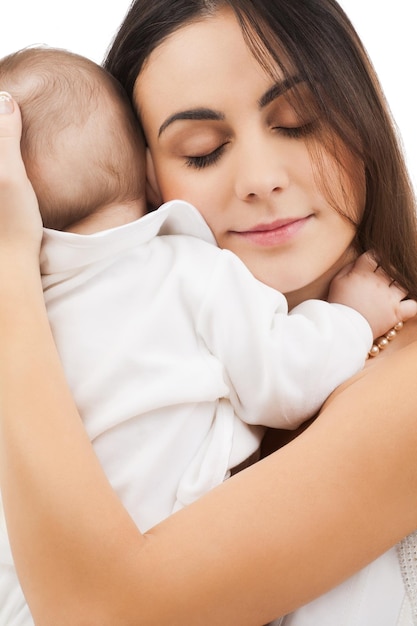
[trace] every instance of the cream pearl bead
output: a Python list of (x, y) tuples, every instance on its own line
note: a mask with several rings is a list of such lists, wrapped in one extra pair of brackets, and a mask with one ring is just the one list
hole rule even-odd
[(375, 341), (372, 346), (368, 353), (368, 357), (372, 358), (378, 355), (380, 351), (386, 348), (390, 341), (394, 339), (399, 331), (403, 328), (404, 322), (400, 321), (392, 328), (386, 333)]

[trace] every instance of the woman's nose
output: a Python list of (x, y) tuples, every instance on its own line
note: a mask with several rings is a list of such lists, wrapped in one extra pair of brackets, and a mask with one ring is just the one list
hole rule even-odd
[(270, 195), (288, 187), (290, 181), (288, 166), (282, 146), (270, 135), (251, 143), (246, 146), (242, 143), (238, 148), (235, 191), (240, 200), (254, 202), (258, 199), (262, 200), (269, 199)]

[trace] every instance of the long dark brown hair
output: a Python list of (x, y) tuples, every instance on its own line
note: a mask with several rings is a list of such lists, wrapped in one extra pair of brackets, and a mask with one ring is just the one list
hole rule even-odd
[(247, 42), (257, 59), (272, 72), (274, 64), (290, 79), (295, 73), (311, 91), (316, 112), (324, 129), (332, 129), (351, 153), (363, 164), (366, 180), (366, 199), (362, 217), (357, 225), (355, 245), (358, 252), (373, 250), (380, 264), (415, 297), (417, 297), (417, 234), (415, 197), (405, 164), (396, 129), (373, 67), (359, 38), (347, 16), (335, 0), (151, 0), (134, 0), (105, 60), (105, 66), (123, 85), (132, 101), (135, 82), (149, 55), (163, 40), (186, 24), (215, 14), (221, 7), (228, 6), (234, 11)]

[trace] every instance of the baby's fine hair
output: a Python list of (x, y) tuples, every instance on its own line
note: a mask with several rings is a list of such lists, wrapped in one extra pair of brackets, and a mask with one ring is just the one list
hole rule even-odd
[(21, 108), (23, 125), (21, 148), (27, 171), (36, 192), (45, 226), (60, 229), (94, 212), (98, 208), (114, 203), (132, 202), (144, 197), (145, 187), (144, 143), (141, 129), (122, 87), (107, 71), (89, 59), (62, 49), (43, 47), (31, 47), (16, 52), (0, 60), (0, 89), (11, 92)]

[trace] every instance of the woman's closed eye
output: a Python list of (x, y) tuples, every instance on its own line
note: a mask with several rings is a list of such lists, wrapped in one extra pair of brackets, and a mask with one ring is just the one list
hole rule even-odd
[[(314, 104), (310, 92), (301, 86), (296, 92), (291, 90), (273, 101), (268, 108), (266, 120), (270, 128), (283, 136), (296, 139), (305, 137), (313, 133), (317, 130), (319, 125), (316, 117)], [(300, 102), (302, 102), (302, 107), (300, 110)]]
[(203, 169), (213, 165), (219, 160), (230, 141), (231, 137), (231, 133), (225, 130), (223, 124), (216, 121), (182, 120), (174, 123), (172, 130), (170, 127), (163, 139), (164, 148), (165, 152), (175, 159), (181, 161), (188, 167), (196, 169)]
[[(223, 154), (225, 149), (229, 142), (227, 141), (210, 151), (205, 153), (185, 156), (185, 162), (187, 167), (198, 169), (203, 169), (215, 165), (219, 160)], [(316, 122), (312, 121), (297, 125), (280, 125), (272, 126), (272, 130), (275, 131), (281, 135), (289, 138), (298, 139), (306, 137), (314, 132), (317, 128)]]
[(279, 125), (273, 126), (273, 130), (274, 130), (287, 137), (296, 139), (305, 137), (314, 133), (317, 128), (317, 123), (313, 121), (295, 126), (291, 126)]
[(189, 156), (186, 157), (186, 163), (187, 167), (198, 169), (203, 169), (210, 166), (215, 164), (221, 157), (228, 142), (225, 142), (213, 150), (208, 153), (204, 154)]

